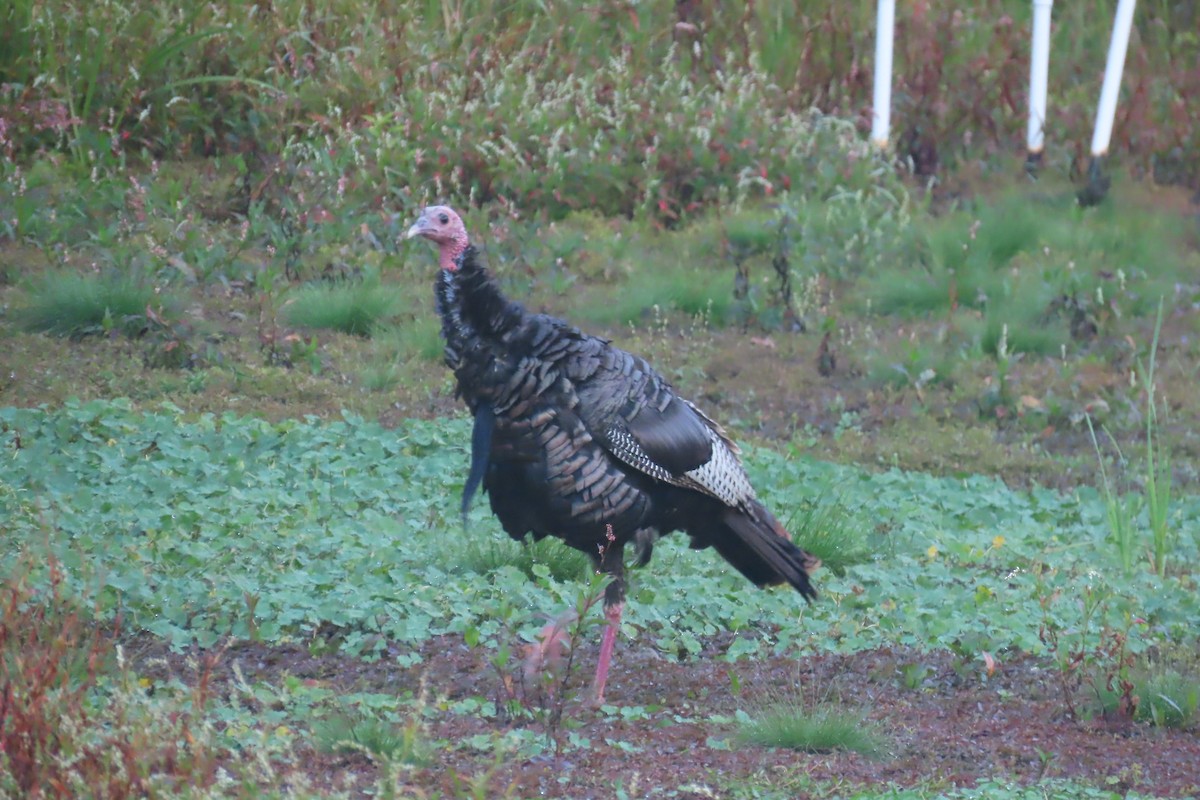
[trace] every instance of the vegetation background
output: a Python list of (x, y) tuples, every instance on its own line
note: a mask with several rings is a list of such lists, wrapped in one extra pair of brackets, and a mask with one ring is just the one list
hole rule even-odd
[[(1055, 6), (1046, 158), (1035, 177), (1022, 170), (1030, 14), (1028, 2), (904, 3), (899, 10), (891, 151), (868, 145), (875, 4), (447, 0), (200, 2), (12, 0), (0, 8), (0, 542), (4, 588), (0, 611), (0, 792), (16, 796), (779, 797), (1180, 797), (1198, 792), (1197, 470), (1200, 135), (1193, 96), (1200, 95), (1200, 11), (1188, 0), (1140, 3), (1110, 155), (1111, 195), (1094, 209), (1077, 204), (1109, 34), (1111, 4), (1086, 1)], [(436, 199), (458, 206), (510, 294), (641, 352), (745, 442), (759, 491), (827, 565), (816, 607), (744, 586), (709, 556), (666, 541), (633, 590), (611, 706), (591, 712), (575, 701), (590, 648), (596, 579), (552, 541), (521, 549), (479, 508), (463, 531), (456, 515), (468, 437), (439, 352), (429, 252), (399, 238), (419, 208)]]

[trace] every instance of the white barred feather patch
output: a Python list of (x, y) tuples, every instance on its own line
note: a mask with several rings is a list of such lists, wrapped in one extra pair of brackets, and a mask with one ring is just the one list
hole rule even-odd
[(628, 431), (617, 428), (606, 431), (606, 437), (612, 451), (620, 460), (657, 479), (674, 485), (697, 490), (711, 496), (732, 507), (741, 507), (757, 498), (735, 450), (718, 431), (709, 429), (713, 455), (704, 464), (681, 475), (673, 474), (663, 466), (652, 460), (635, 438)]
[(700, 489), (730, 506), (739, 507), (756, 499), (756, 495), (742, 466), (738, 457), (720, 435), (713, 431), (711, 435), (712, 445), (712, 455), (708, 462), (684, 474)]

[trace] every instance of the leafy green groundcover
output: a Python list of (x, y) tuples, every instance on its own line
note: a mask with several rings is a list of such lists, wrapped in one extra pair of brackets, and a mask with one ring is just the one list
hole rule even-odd
[[(455, 567), (464, 536), (505, 538), (481, 502), (464, 533), (457, 518), (458, 498), (467, 466), (467, 420), (412, 421), (393, 431), (348, 414), (342, 421), (297, 420), (274, 423), (236, 416), (188, 418), (172, 406), (147, 414), (115, 401), (68, 405), (60, 410), (0, 408), (0, 563), (11, 565), (20, 550), (49, 546), (62, 558), (79, 590), (97, 590), (101, 608), (182, 646), (194, 641), (206, 646), (229, 634), (279, 642), (336, 629), (340, 646), (349, 653), (370, 653), (386, 640), (413, 644), (440, 633), (495, 634), (504, 606), (526, 616), (531, 631), (544, 622), (536, 613), (573, 604), (581, 584), (554, 580), (544, 569), (533, 582), (511, 566), (481, 576)], [(1106, 624), (1123, 630), (1133, 622), (1132, 650), (1200, 631), (1200, 604), (1191, 573), (1159, 580), (1143, 567), (1123, 575), (1106, 538), (1104, 506), (1093, 490), (1065, 496), (1051, 491), (1013, 492), (991, 478), (946, 479), (894, 471), (877, 474), (754, 448), (747, 463), (759, 491), (784, 519), (799, 503), (841, 501), (873, 526), (873, 561), (850, 568), (845, 575), (819, 574), (822, 598), (810, 607), (788, 591), (758, 592), (709, 552), (689, 552), (681, 535), (662, 541), (649, 568), (635, 572), (626, 619), (631, 631), (648, 630), (665, 648), (696, 653), (703, 637), (726, 629), (742, 632), (727, 654), (731, 659), (769, 647), (851, 651), (893, 644), (963, 652), (1045, 651), (1038, 632), (1047, 622), (1084, 644)], [(1182, 532), (1200, 530), (1200, 497), (1179, 500), (1172, 519)], [(1186, 533), (1173, 564), (1196, 564), (1196, 540)]]

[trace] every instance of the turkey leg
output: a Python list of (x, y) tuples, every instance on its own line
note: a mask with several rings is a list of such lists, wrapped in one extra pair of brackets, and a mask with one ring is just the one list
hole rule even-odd
[(619, 602), (611, 605), (605, 603), (605, 613), (607, 624), (602, 638), (597, 668), (593, 685), (592, 705), (598, 707), (604, 704), (604, 693), (608, 673), (617, 635), (619, 631), (624, 603)]

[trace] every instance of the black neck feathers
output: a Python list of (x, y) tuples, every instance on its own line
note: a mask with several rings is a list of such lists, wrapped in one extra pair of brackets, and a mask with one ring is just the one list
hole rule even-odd
[[(480, 264), (477, 249), (471, 244), (458, 259), (459, 269), (450, 275), (452, 286), (448, 291), (457, 306), (460, 324), (465, 326), (472, 334), (489, 338), (503, 338), (522, 324), (525, 314), (522, 306), (504, 296), (490, 272)], [(443, 314), (444, 325), (447, 317)]]

